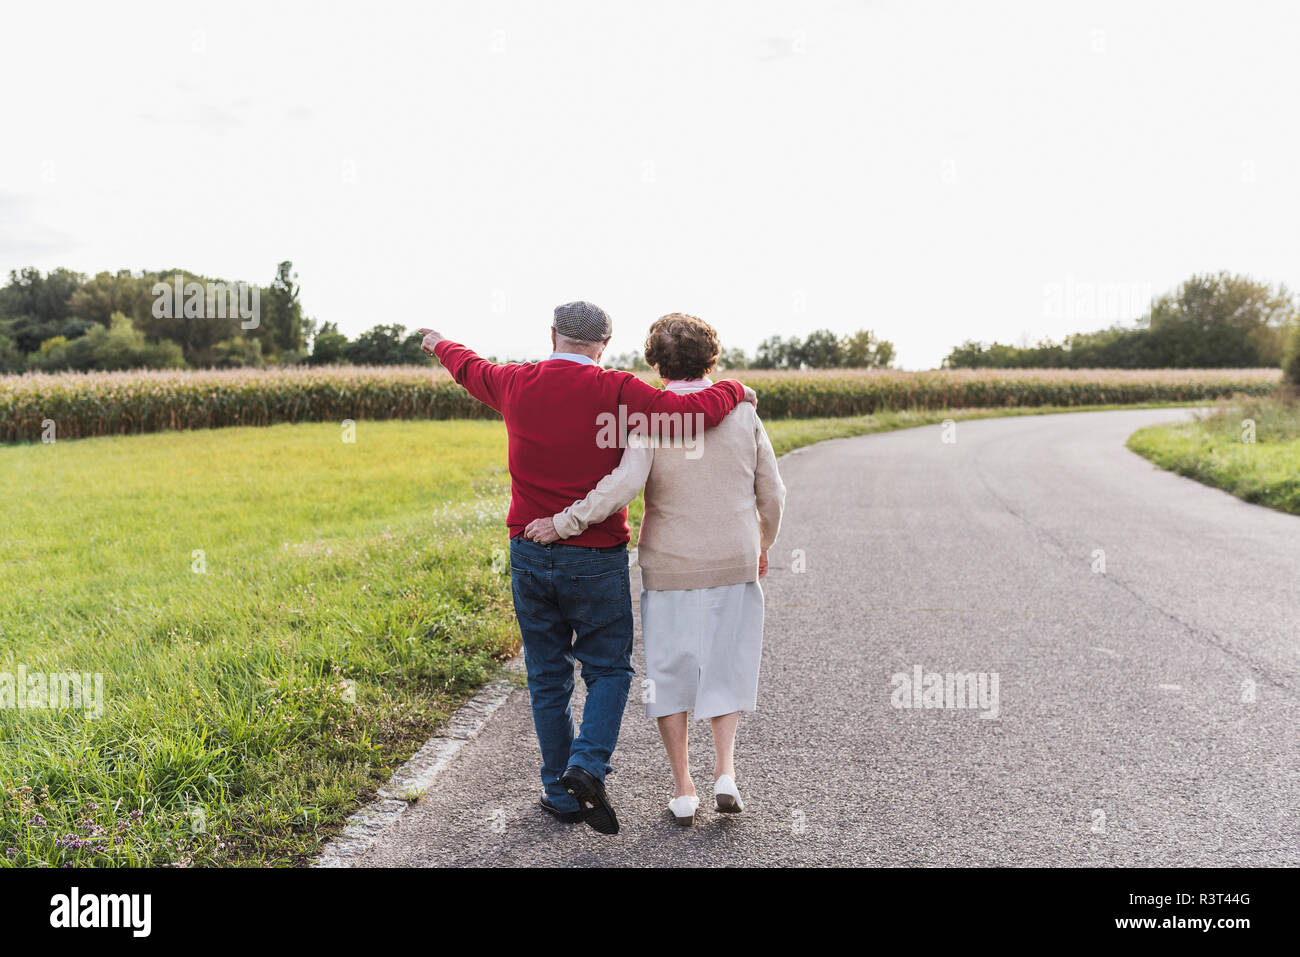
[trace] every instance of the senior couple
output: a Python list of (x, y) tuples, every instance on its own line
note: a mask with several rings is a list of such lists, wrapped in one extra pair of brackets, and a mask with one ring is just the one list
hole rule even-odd
[[(629, 579), (627, 506), (645, 487), (645, 507), (638, 552), (643, 584), (641, 608), (645, 654), (644, 702), (647, 717), (657, 719), (674, 781), (669, 813), (680, 824), (692, 824), (700, 804), (688, 762), (688, 713), (711, 720), (715, 755), (712, 796), (717, 812), (743, 811), (733, 760), (739, 712), (755, 710), (765, 603), (759, 581), (768, 572), (767, 552), (778, 534), (785, 494), (773, 449), (756, 412), (756, 395), (735, 380), (709, 381), (721, 351), (717, 333), (705, 321), (682, 314), (666, 315), (650, 326), (644, 356), (665, 384), (661, 391), (627, 372), (601, 369), (599, 362), (613, 332), (607, 313), (589, 302), (556, 306), (551, 331), (553, 353), (540, 363), (495, 364), (428, 329), (422, 344), (472, 396), (502, 413), (508, 430), (512, 496), (508, 514), (513, 601), (522, 636), (533, 718), (542, 756), (543, 809), (566, 823), (583, 822), (602, 834), (618, 833), (619, 823), (605, 786), (632, 680), (633, 618)], [(588, 694), (576, 737), (571, 710), (576, 659)], [(607, 422), (645, 423), (624, 441), (609, 442)]]

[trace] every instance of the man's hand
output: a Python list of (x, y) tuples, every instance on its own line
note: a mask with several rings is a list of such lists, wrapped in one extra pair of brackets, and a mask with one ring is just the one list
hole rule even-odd
[(769, 564), (768, 551), (765, 549), (760, 552), (759, 561), (759, 572), (758, 576), (760, 580), (765, 577), (769, 569)]
[(757, 408), (758, 402), (758, 397), (756, 392), (750, 387), (742, 384), (744, 395), (743, 401), (749, 402)]
[(421, 344), (422, 351), (431, 356), (434, 355), (434, 347), (446, 338), (434, 330), (426, 328), (421, 328), (416, 331), (425, 335)]
[(526, 528), (524, 532), (524, 537), (541, 544), (549, 544), (558, 541), (560, 537), (556, 531), (552, 517), (533, 520)]

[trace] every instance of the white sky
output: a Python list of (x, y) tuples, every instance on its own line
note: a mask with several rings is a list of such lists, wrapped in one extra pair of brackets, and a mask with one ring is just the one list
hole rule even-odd
[(186, 268), (224, 278), (268, 282), (279, 259), (295, 261), (308, 313), (353, 335), (379, 322), (434, 326), (486, 354), (544, 356), (552, 306), (579, 297), (599, 302), (615, 319), (614, 352), (636, 348), (650, 320), (674, 310), (711, 320), (727, 344), (752, 350), (766, 336), (868, 327), (897, 344), (903, 367), (933, 367), (960, 340), (1057, 336), (1136, 317), (1147, 299), (1197, 271), (1227, 269), (1300, 287), (1300, 4), (1224, 2), (952, 3), (924, 2), (496, 2), (5, 4), (0, 10), (5, 53), (0, 59), (0, 268)]

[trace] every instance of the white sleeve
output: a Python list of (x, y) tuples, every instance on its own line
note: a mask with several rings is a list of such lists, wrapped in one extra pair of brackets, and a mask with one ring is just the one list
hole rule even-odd
[(553, 516), (555, 529), (560, 538), (569, 538), (579, 534), (592, 525), (601, 522), (633, 501), (649, 476), (655, 450), (643, 440), (639, 441), (630, 436), (628, 446), (618, 467), (604, 477), (586, 497)]

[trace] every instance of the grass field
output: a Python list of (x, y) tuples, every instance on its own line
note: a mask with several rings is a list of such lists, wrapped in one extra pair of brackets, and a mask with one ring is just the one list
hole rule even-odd
[(1211, 412), (1190, 423), (1146, 428), (1132, 435), (1128, 446), (1161, 467), (1227, 491), (1244, 500), (1300, 515), (1300, 402), (1277, 399), (1239, 399), (1222, 403)]
[(104, 714), (96, 721), (72, 712), (0, 710), (1, 859), (20, 864), (292, 862), (317, 846), (320, 827), (336, 822), (515, 647), (504, 571), (493, 569), (507, 487), (502, 426), (491, 422), (361, 422), (355, 444), (344, 444), (337, 424), (169, 433), (0, 448), (5, 538), (0, 580), (0, 671), (103, 673)]
[[(0, 447), (4, 539), (0, 559), (0, 673), (102, 673), (103, 715), (0, 707), (0, 864), (300, 864), (518, 644), (509, 608), (507, 568), (499, 561), (508, 488), (504, 428), (494, 421), (361, 421), (350, 445), (336, 423), (164, 433)], [(963, 410), (768, 423), (777, 451), (825, 439), (959, 418), (1006, 413)]]

